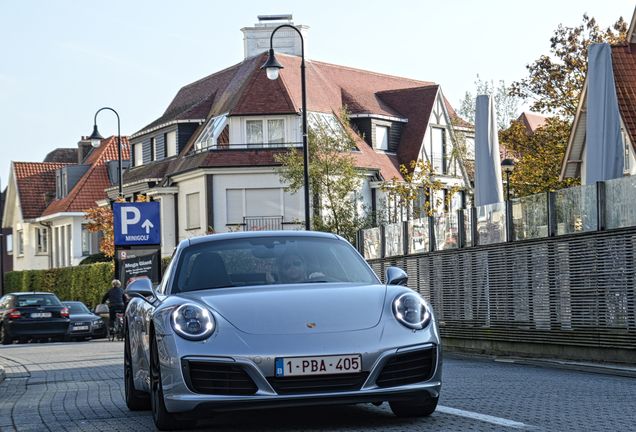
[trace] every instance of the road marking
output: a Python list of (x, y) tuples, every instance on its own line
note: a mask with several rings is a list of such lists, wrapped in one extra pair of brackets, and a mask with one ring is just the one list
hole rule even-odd
[(464, 417), (486, 422), (497, 425), (520, 429), (530, 427), (523, 423), (511, 420), (478, 413), (469, 411), (462, 410), (450, 407), (438, 405), (436, 411), (442, 413)]

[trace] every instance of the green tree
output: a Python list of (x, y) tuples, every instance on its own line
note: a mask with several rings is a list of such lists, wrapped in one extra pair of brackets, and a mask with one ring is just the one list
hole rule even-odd
[(550, 51), (548, 55), (543, 55), (526, 67), (529, 76), (512, 84), (510, 94), (532, 102), (531, 108), (533, 111), (556, 114), (571, 120), (575, 115), (581, 92), (585, 81), (587, 66), (588, 48), (590, 44), (606, 42), (612, 44), (624, 42), (628, 26), (621, 16), (611, 28), (601, 29), (594, 18), (583, 14), (583, 22), (575, 27), (567, 27), (560, 24), (550, 40)]
[(570, 126), (569, 121), (555, 117), (547, 118), (546, 124), (538, 129), (533, 133), (528, 133), (525, 126), (520, 121), (513, 121), (509, 128), (499, 133), (499, 140), (515, 157), (516, 161), (515, 168), (510, 178), (511, 190), (516, 196), (524, 196), (547, 191), (553, 191), (571, 186), (578, 181), (574, 179), (559, 180), (562, 160), (568, 143)]
[(460, 107), (457, 113), (464, 119), (474, 124), (475, 120), (475, 109), (476, 95), (491, 95), (495, 105), (498, 129), (501, 130), (507, 128), (510, 124), (518, 115), (518, 110), (520, 102), (520, 98), (510, 94), (510, 89), (503, 80), (499, 80), (495, 86), (494, 80), (488, 81), (483, 81), (478, 74), (475, 81), (475, 93), (466, 92), (464, 97), (460, 102)]
[[(416, 218), (424, 216), (431, 216), (444, 207), (449, 207), (454, 194), (462, 189), (457, 186), (447, 187), (439, 180), (432, 164), (426, 161), (412, 161), (408, 166), (401, 164), (399, 169), (402, 175), (402, 180), (394, 178), (384, 184), (382, 190), (387, 193), (389, 200), (395, 203), (396, 207), (407, 209), (411, 212), (411, 217)], [(436, 192), (445, 189), (447, 190), (445, 203)], [(391, 223), (397, 221), (390, 218)]]
[[(357, 230), (369, 225), (370, 217), (360, 216), (355, 193), (359, 188), (364, 174), (357, 168), (352, 151), (355, 146), (350, 130), (348, 114), (343, 110), (335, 121), (320, 117), (313, 117), (308, 129), (309, 163), (309, 172), (310, 190), (313, 196), (314, 208), (312, 219), (312, 229), (336, 233), (354, 243)], [(304, 187), (304, 166), (302, 153), (295, 148), (276, 156), (276, 161), (281, 164), (278, 173), (286, 184), (286, 190), (296, 192)]]

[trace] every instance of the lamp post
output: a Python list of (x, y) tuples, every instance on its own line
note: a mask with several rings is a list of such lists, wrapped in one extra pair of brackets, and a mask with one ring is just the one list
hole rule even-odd
[(514, 166), (515, 164), (513, 159), (504, 159), (501, 163), (501, 167), (506, 176), (506, 201), (510, 201), (510, 175), (514, 170)]
[(506, 241), (513, 241), (513, 227), (512, 208), (512, 204), (510, 200), (510, 175), (514, 169), (514, 160), (510, 159), (504, 159), (501, 163), (501, 170), (505, 173), (506, 177), (506, 200), (505, 204), (506, 224)]
[(266, 70), (267, 76), (270, 80), (276, 80), (279, 76), (279, 72), (283, 67), (275, 57), (273, 46), (273, 39), (274, 35), (279, 29), (287, 27), (297, 32), (301, 40), (301, 83), (302, 113), (303, 156), (304, 182), (305, 227), (306, 231), (311, 229), (310, 218), (309, 181), (309, 170), (308, 172), (309, 161), (307, 135), (306, 83), (305, 76), (304, 41), (302, 34), (294, 25), (284, 24), (275, 28), (271, 34), (270, 39), (270, 44), (269, 55), (266, 63), (260, 67)]
[(120, 118), (117, 112), (113, 108), (107, 107), (103, 107), (98, 110), (95, 114), (94, 119), (94, 126), (93, 131), (89, 138), (93, 147), (96, 148), (100, 146), (102, 140), (104, 139), (99, 132), (98, 129), (96, 120), (99, 113), (104, 110), (110, 110), (116, 115), (117, 119), (118, 160), (118, 196), (121, 197), (123, 196), (122, 178), (122, 154), (121, 145), (120, 122)]

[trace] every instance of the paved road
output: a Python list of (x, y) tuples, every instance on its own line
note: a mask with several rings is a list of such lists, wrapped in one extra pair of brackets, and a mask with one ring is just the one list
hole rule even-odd
[[(256, 411), (220, 415), (202, 424), (199, 430), (232, 431), (465, 431), (509, 431), (518, 430), (553, 431), (626, 431), (636, 429), (636, 379), (632, 378), (529, 366), (469, 358), (446, 356), (444, 373), (444, 386), (438, 410), (429, 418), (406, 420), (393, 417), (386, 403), (379, 407), (368, 405)], [(122, 361), (123, 342), (92, 341), (84, 343), (59, 343), (16, 345), (0, 348), (0, 365), (5, 366), (7, 378), (0, 386), (0, 431), (141, 431), (154, 430), (149, 412), (135, 413), (128, 411), (123, 400)]]

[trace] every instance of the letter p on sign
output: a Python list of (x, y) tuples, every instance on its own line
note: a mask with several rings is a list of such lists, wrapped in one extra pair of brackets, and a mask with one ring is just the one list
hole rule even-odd
[(128, 233), (128, 225), (134, 225), (140, 222), (141, 216), (141, 212), (135, 207), (129, 207), (123, 206), (119, 209), (121, 209), (121, 230), (122, 234), (127, 235)]

